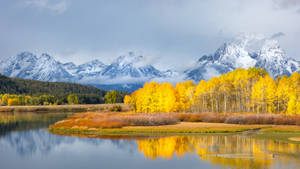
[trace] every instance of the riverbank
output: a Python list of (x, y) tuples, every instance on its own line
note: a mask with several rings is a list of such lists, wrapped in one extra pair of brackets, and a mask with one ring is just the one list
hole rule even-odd
[[(181, 134), (214, 133), (235, 133), (252, 130), (257, 130), (269, 127), (265, 125), (240, 125), (234, 124), (214, 123), (192, 122), (179, 122), (181, 123), (171, 125), (151, 126), (131, 126), (119, 128), (104, 129), (75, 126), (71, 128), (57, 127), (54, 125), (49, 128), (50, 131), (58, 133), (76, 133), (96, 135), (142, 135), (169, 134), (174, 135)], [(300, 126), (299, 131), (300, 133)]]
[[(89, 112), (87, 113), (78, 113), (61, 121), (57, 122), (49, 127), (49, 131), (55, 134), (66, 135), (77, 135), (81, 136), (86, 135), (87, 137), (112, 136), (159, 136), (182, 135), (214, 134), (242, 134), (246, 136), (268, 139), (275, 139), (298, 143), (300, 135), (300, 125), (287, 125), (293, 123), (289, 120), (293, 117), (277, 116), (253, 115), (233, 115), (227, 116), (207, 113), (197, 114), (188, 114), (172, 113), (167, 113), (161, 114), (157, 113), (151, 114), (144, 114), (108, 112)], [(229, 121), (223, 119), (234, 119), (241, 116), (242, 117), (237, 119), (247, 119), (246, 121), (242, 120), (240, 122), (246, 122), (250, 119), (251, 124), (233, 124)], [(282, 122), (286, 125), (279, 125), (277, 123)], [(272, 118), (276, 123), (270, 121)], [(283, 121), (278, 121), (282, 117)], [(289, 119), (287, 124), (285, 119)], [(252, 120), (256, 118), (260, 120)], [(210, 121), (206, 123), (204, 120)]]
[(39, 112), (43, 113), (48, 112), (85, 112), (104, 111), (111, 111), (114, 106), (120, 106), (122, 112), (123, 111), (128, 111), (128, 106), (122, 104), (80, 104), (78, 105), (53, 105), (29, 106), (0, 106), (0, 112)]
[(251, 137), (259, 139), (268, 139), (300, 144), (300, 126), (280, 125), (245, 125), (233, 124), (215, 123), (193, 122), (181, 122), (174, 125), (150, 126), (131, 126), (119, 128), (109, 129), (100, 129), (94, 128), (80, 127), (76, 126), (71, 128), (56, 128), (52, 126), (48, 129), (51, 133), (61, 135), (67, 135), (85, 137), (91, 137), (114, 136), (169, 136), (192, 135), (205, 135), (209, 134), (216, 135), (232, 135), (237, 134), (242, 135), (246, 137)]

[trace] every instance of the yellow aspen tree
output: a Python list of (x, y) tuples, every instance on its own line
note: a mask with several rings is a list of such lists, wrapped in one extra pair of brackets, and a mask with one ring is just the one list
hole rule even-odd
[(288, 94), (289, 95), (289, 99), (287, 111), (287, 114), (300, 114), (299, 109), (300, 111), (300, 103), (299, 105), (300, 99), (300, 74), (296, 72), (297, 73), (293, 73), (289, 79), (289, 80), (291, 84), (291, 89)]
[(186, 111), (190, 109), (192, 98), (193, 93), (195, 86), (195, 84), (191, 81), (185, 81), (187, 82), (177, 83), (176, 86), (176, 96), (177, 110), (180, 111)]
[(268, 76), (264, 76), (266, 77), (261, 77), (260, 80), (255, 83), (252, 89), (252, 98), (257, 106), (257, 112), (268, 111), (268, 112), (272, 112), (272, 108), (273, 110), (275, 106), (274, 103), (274, 101), (276, 97), (276, 84), (274, 80), (270, 77)]
[(277, 111), (280, 113), (285, 113), (287, 110), (289, 99), (289, 95), (291, 88), (291, 83), (288, 76), (284, 76), (280, 78), (278, 82), (278, 87), (276, 92), (277, 98)]
[(207, 105), (208, 99), (206, 95), (208, 91), (207, 88), (207, 82), (203, 80), (202, 79), (196, 87), (192, 102), (193, 106), (196, 112), (197, 111), (201, 112), (208, 111), (207, 109)]

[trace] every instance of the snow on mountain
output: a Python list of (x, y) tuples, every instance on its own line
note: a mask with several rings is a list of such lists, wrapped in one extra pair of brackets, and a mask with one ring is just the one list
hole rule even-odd
[(23, 52), (14, 57), (13, 57), (10, 59), (0, 62), (0, 72), (5, 75), (13, 77), (24, 77), (30, 75), (36, 65), (37, 57), (31, 53), (27, 52)]
[(300, 62), (288, 57), (280, 46), (277, 40), (273, 38), (267, 38), (261, 35), (243, 34), (230, 41), (223, 44), (214, 54), (202, 56), (195, 64), (194, 67), (183, 72), (179, 72), (171, 70), (161, 71), (150, 64), (148, 64), (144, 56), (135, 54), (134, 52), (130, 52), (124, 55), (117, 57), (112, 63), (107, 65), (98, 60), (93, 60), (83, 64), (79, 65), (69, 62), (64, 64), (56, 60), (48, 54), (43, 54), (39, 57), (29, 52), (24, 52), (10, 59), (0, 62), (0, 73), (7, 76), (28, 79), (47, 81), (58, 81), (73, 82), (92, 85), (106, 89), (119, 89), (131, 91), (142, 86), (147, 81), (170, 82), (175, 83), (184, 80), (193, 80), (197, 82), (203, 79), (207, 80), (214, 76), (218, 76), (224, 73), (240, 68), (258, 67), (266, 69), (272, 77), (276, 77), (280, 75), (290, 75), (294, 72), (300, 72)]
[(118, 79), (118, 81), (122, 81), (123, 80), (125, 82), (129, 80), (131, 81), (138, 82), (143, 82), (151, 80), (152, 78), (159, 77), (166, 77), (167, 75), (155, 68), (151, 65), (143, 63), (145, 62), (144, 57), (140, 55), (136, 55), (132, 52), (129, 52), (127, 55), (119, 56), (113, 63), (109, 65), (102, 71), (101, 75), (105, 78), (111, 83), (115, 83), (114, 79)]
[(38, 80), (47, 81), (67, 81), (71, 79), (72, 77), (63, 67), (61, 63), (57, 61), (52, 57), (47, 54), (43, 54), (39, 57), (29, 52), (23, 52), (16, 56), (9, 59), (9, 60), (1, 62), (0, 67), (0, 73), (1, 73), (7, 76), (19, 78)]
[(43, 54), (39, 57), (29, 52), (24, 52), (6, 61), (0, 62), (0, 73), (1, 73), (7, 76), (28, 79), (47, 81), (58, 81), (73, 82), (85, 84), (91, 84), (95, 86), (108, 86), (113, 84), (115, 89), (115, 87), (128, 88), (140, 86), (147, 81), (150, 81), (155, 78), (163, 78), (172, 77), (174, 73), (170, 70), (164, 72), (157, 69), (150, 64), (146, 64), (144, 56), (134, 54), (133, 52), (118, 57), (111, 64), (107, 65), (98, 60), (93, 60), (83, 64), (77, 65), (71, 62), (65, 63), (64, 64), (57, 61), (51, 56), (47, 54)]
[(267, 38), (261, 35), (244, 34), (240, 35), (230, 42), (223, 44), (214, 54), (210, 55), (205, 55), (201, 57), (195, 65), (193, 69), (187, 70), (185, 72), (186, 76), (185, 79), (191, 79), (195, 81), (199, 81), (203, 79), (207, 80), (215, 76), (235, 70), (237, 68), (241, 68), (258, 67), (266, 69), (272, 77), (276, 77), (280, 75), (290, 75), (294, 72), (300, 72), (300, 62), (293, 59), (287, 57), (284, 51), (280, 46), (277, 40), (273, 38)]
[(38, 59), (32, 72), (32, 75), (27, 79), (31, 79), (45, 81), (69, 81), (74, 77), (71, 75), (66, 71), (61, 63), (57, 61), (51, 56), (45, 53), (38, 58)]

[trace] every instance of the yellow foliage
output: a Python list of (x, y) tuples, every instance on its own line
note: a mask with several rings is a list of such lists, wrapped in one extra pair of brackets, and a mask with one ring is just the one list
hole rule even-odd
[(251, 68), (247, 69), (237, 69), (234, 71), (224, 74), (219, 77), (214, 77), (208, 81), (201, 80), (197, 86), (191, 81), (177, 83), (175, 87), (170, 83), (158, 83), (154, 82), (146, 83), (144, 87), (125, 97), (124, 102), (131, 105), (136, 112), (141, 113), (168, 112), (177, 112), (182, 111), (186, 112), (190, 111), (199, 112), (209, 112), (224, 113), (228, 112), (233, 113), (247, 112), (268, 113), (275, 113), (300, 114), (300, 77), (299, 73), (295, 73), (290, 77), (284, 76), (279, 78), (275, 81), (268, 74), (265, 70), (258, 68)]
[(124, 98), (124, 104), (130, 104), (131, 102), (131, 97), (128, 95), (127, 94)]
[(18, 99), (16, 98), (9, 98), (8, 100), (8, 104), (6, 105), (11, 106), (16, 105), (20, 105), (20, 103)]

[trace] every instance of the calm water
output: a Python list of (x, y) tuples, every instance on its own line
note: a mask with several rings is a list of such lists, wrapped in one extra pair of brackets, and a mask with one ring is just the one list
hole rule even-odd
[(161, 137), (116, 137), (86, 138), (70, 136), (63, 136), (55, 135), (45, 130), (49, 125), (68, 116), (64, 114), (49, 114), (45, 115), (29, 114), (24, 115), (16, 114), (7, 114), (0, 114), (0, 169), (82, 169), (86, 168), (91, 169), (146, 169), (151, 168), (160, 169), (181, 169), (186, 168), (190, 169), (203, 168), (207, 169), (218, 168), (255, 168), (259, 169), (270, 168), (300, 168), (300, 145), (271, 140), (255, 139), (243, 136), (183, 136)]

